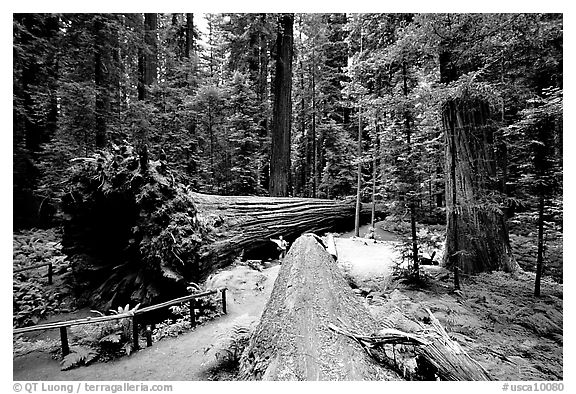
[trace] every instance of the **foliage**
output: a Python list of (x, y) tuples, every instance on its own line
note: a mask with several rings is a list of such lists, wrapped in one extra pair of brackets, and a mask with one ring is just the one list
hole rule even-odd
[(67, 370), (83, 365), (87, 365), (89, 364), (98, 358), (98, 352), (88, 347), (78, 346), (71, 346), (69, 354), (65, 356), (61, 363), (61, 370)]
[(216, 359), (221, 366), (234, 366), (238, 365), (240, 358), (244, 349), (248, 344), (250, 338), (256, 327), (258, 320), (255, 318), (247, 315), (243, 315), (236, 318), (228, 329), (218, 335), (217, 340), (213, 347)]
[[(445, 216), (445, 148), (441, 116), (443, 103), (465, 97), (488, 104), (489, 149), (494, 153), (494, 173), (489, 176), (487, 187), (477, 190), (471, 205), (503, 211), (510, 218), (522, 211), (534, 211), (540, 191), (545, 190), (547, 203), (561, 197), (562, 151), (563, 18), (561, 14), (350, 14), (327, 13), (321, 14), (296, 14), (294, 35), (291, 194), (300, 196), (343, 198), (356, 192), (355, 166), (362, 162), (362, 201), (370, 200), (374, 180), (376, 200), (397, 205), (402, 211), (416, 204), (415, 222), (441, 223)], [(146, 145), (149, 154), (174, 169), (168, 176), (196, 191), (223, 194), (265, 195), (269, 181), (271, 95), (270, 81), (274, 81), (276, 14), (206, 14), (205, 46), (200, 44), (199, 30), (189, 30), (188, 20), (202, 18), (196, 14), (159, 14), (154, 46), (145, 38), (143, 14), (15, 14), (13, 26), (14, 70), (14, 218), (16, 228), (57, 223), (62, 217), (57, 201), (68, 192), (66, 181), (70, 160), (119, 153), (116, 147), (128, 143), (139, 151)], [(180, 215), (167, 227), (157, 222), (149, 243), (145, 242), (141, 251), (129, 247), (130, 263), (135, 265), (140, 253), (163, 263), (162, 275), (179, 278), (178, 262), (197, 246), (193, 227)], [(140, 98), (140, 61), (148, 53), (157, 55), (156, 81), (145, 88), (146, 100)], [(152, 209), (143, 216), (132, 239), (146, 232), (144, 220), (167, 220), (166, 215)], [(127, 286), (143, 279), (142, 273), (127, 275), (128, 266), (118, 268)], [(363, 157), (356, 157), (356, 139), (360, 122)], [(178, 245), (165, 255), (155, 252), (173, 242)], [(165, 195), (151, 192), (149, 202)], [(104, 132), (105, 144), (97, 142)], [(455, 56), (439, 60), (449, 52)]]
[[(184, 304), (172, 306), (169, 308), (173, 318), (166, 319), (156, 324), (151, 336), (155, 342), (164, 338), (175, 337), (193, 328), (190, 323), (190, 317), (189, 302)], [(197, 309), (195, 319), (197, 325), (210, 320), (220, 315), (219, 307), (220, 301), (217, 295), (213, 295), (195, 300), (195, 309)], [(198, 289), (193, 289), (194, 292)]]
[[(176, 292), (175, 282), (185, 291), (184, 276), (193, 276), (183, 264), (184, 259), (193, 267), (198, 258), (197, 252), (207, 231), (195, 218), (196, 207), (185, 186), (175, 181), (171, 173), (162, 161), (150, 160), (144, 168), (140, 157), (131, 146), (114, 146), (114, 154), (102, 153), (78, 162), (74, 167), (68, 188), (69, 193), (65, 198), (65, 212), (72, 213), (73, 224), (83, 228), (79, 235), (85, 238), (85, 247), (96, 246), (97, 253), (90, 253), (104, 266), (116, 267), (111, 273), (106, 270), (99, 271), (101, 287), (96, 292), (100, 298), (92, 300), (93, 304), (102, 303), (147, 302), (156, 296), (163, 286), (172, 293)], [(105, 233), (98, 231), (98, 227), (112, 219), (117, 225)], [(63, 245), (77, 247), (78, 243), (64, 237)], [(90, 271), (90, 283), (98, 283), (94, 271)], [(107, 244), (104, 250), (96, 245)], [(89, 292), (97, 289), (84, 289)], [(147, 283), (154, 283), (150, 288)]]
[[(44, 266), (14, 274), (13, 279), (13, 327), (21, 327), (36, 324), (43, 318), (53, 313), (58, 313), (63, 307), (62, 303), (69, 289), (65, 287), (47, 285), (47, 275), (48, 267)], [(48, 230), (34, 230), (18, 232), (13, 235), (13, 269), (23, 268), (37, 264), (51, 262), (53, 266), (53, 276), (61, 275), (61, 280), (65, 280), (68, 270), (68, 263), (61, 249), (60, 239), (61, 235), (57, 229)]]

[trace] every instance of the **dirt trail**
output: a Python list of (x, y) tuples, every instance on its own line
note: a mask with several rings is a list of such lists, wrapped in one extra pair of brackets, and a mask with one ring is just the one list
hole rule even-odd
[(205, 323), (190, 332), (181, 335), (176, 338), (166, 338), (127, 357), (105, 363), (96, 363), (89, 366), (61, 372), (59, 362), (53, 359), (51, 354), (44, 352), (36, 352), (13, 358), (13, 377), (14, 381), (79, 380), (203, 380), (209, 379), (208, 370), (215, 359), (213, 352), (205, 352), (209, 347), (217, 341), (218, 335), (226, 331), (234, 323), (235, 319), (243, 315), (259, 317), (268, 299), (280, 266), (274, 266), (263, 270), (261, 274), (245, 267), (240, 266), (212, 279), (213, 284), (225, 284), (229, 287), (228, 314)]
[(375, 238), (377, 242), (363, 238), (370, 226), (366, 225), (360, 227), (360, 238), (353, 237), (354, 233), (353, 231), (335, 237), (335, 241), (338, 254), (338, 263), (344, 271), (346, 276), (360, 287), (371, 287), (374, 289), (385, 290), (388, 286), (391, 280), (393, 268), (400, 257), (399, 251), (394, 248), (398, 241), (398, 236), (393, 233), (383, 230), (376, 222), (375, 231)]

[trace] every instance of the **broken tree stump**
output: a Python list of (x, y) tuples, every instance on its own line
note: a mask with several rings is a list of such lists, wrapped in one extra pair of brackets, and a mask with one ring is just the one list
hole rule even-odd
[(366, 308), (352, 292), (332, 257), (311, 233), (298, 238), (292, 246), (283, 263), (269, 301), (263, 313), (261, 320), (241, 358), (240, 365), (240, 377), (247, 380), (398, 380), (400, 376), (372, 360), (358, 342), (333, 331), (328, 326), (340, 321), (353, 328), (364, 330), (376, 330), (376, 324)]

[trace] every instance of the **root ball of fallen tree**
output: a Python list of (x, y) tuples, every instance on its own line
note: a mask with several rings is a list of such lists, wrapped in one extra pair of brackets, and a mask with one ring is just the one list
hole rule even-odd
[[(92, 305), (105, 308), (130, 302), (145, 305), (184, 294), (189, 282), (199, 282), (217, 269), (228, 265), (245, 252), (271, 245), (270, 239), (282, 235), (290, 241), (307, 231), (323, 231), (354, 222), (354, 202), (299, 198), (243, 196), (219, 196), (196, 193), (186, 186), (175, 181), (169, 168), (161, 161), (143, 160), (128, 146), (114, 147), (113, 152), (101, 152), (92, 157), (74, 159), (67, 194), (62, 198), (66, 217), (63, 244), (63, 250), (71, 260), (75, 287), (80, 295)], [(370, 214), (370, 207), (366, 205), (362, 213), (366, 219)]]

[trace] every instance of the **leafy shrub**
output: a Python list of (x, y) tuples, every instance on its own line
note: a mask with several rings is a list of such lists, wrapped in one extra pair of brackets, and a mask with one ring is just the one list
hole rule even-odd
[[(131, 319), (125, 317), (124, 319), (114, 320), (71, 327), (71, 333), (81, 346), (76, 347), (83, 350), (76, 351), (78, 354), (70, 357), (66, 365), (67, 369), (70, 369), (80, 365), (85, 365), (97, 356), (106, 359), (114, 358), (120, 355), (130, 355), (133, 347), (131, 327)], [(110, 310), (110, 314), (120, 314), (137, 311), (139, 304), (132, 308), (128, 305), (124, 307), (120, 307), (116, 310)], [(95, 311), (91, 311), (101, 316), (104, 316), (103, 312)], [(90, 357), (86, 356), (87, 349), (90, 349)]]
[(89, 347), (77, 346), (71, 346), (69, 354), (65, 356), (61, 363), (61, 370), (67, 370), (83, 365), (87, 365), (99, 357), (99, 352)]
[[(62, 302), (67, 292), (67, 288), (60, 286), (48, 286), (45, 276), (49, 267), (46, 266), (17, 273), (13, 277), (13, 327), (22, 327), (36, 324), (43, 318), (51, 314), (60, 312)], [(68, 263), (62, 253), (60, 241), (61, 235), (59, 230), (53, 229), (44, 230), (34, 229), (13, 234), (13, 269), (25, 268), (36, 264), (52, 262), (54, 275), (65, 274), (68, 269)]]
[(229, 329), (224, 331), (217, 336), (217, 341), (213, 347), (215, 351), (215, 357), (221, 366), (237, 366), (239, 362), (241, 354), (248, 344), (250, 338), (257, 324), (258, 320), (254, 317), (245, 314), (237, 318), (236, 318)]
[[(153, 341), (157, 341), (166, 337), (175, 337), (191, 329), (189, 303), (187, 302), (180, 305), (176, 305), (169, 307), (171, 312), (174, 317), (164, 320), (156, 325), (152, 335)], [(220, 315), (220, 301), (219, 294), (217, 294), (198, 299), (195, 305), (198, 310), (196, 313), (196, 325), (201, 324), (206, 321), (211, 320)], [(194, 292), (201, 289), (197, 288), (190, 288), (189, 291)]]

